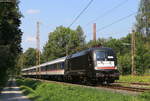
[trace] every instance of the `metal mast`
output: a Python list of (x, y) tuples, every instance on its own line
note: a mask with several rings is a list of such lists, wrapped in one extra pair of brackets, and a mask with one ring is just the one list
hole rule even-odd
[(131, 45), (131, 52), (132, 66), (131, 71), (132, 75), (135, 75), (136, 74), (135, 69), (135, 32), (136, 31), (132, 30), (132, 34)]
[(38, 66), (38, 68), (36, 68), (37, 75), (39, 72), (40, 74), (40, 67), (39, 69), (40, 61), (40, 33), (39, 35), (40, 32), (39, 27), (40, 23), (38, 21), (37, 23), (37, 27), (36, 40), (36, 66)]

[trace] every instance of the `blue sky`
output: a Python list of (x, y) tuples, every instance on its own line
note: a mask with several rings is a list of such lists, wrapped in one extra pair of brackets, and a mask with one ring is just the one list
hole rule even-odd
[[(22, 45), (24, 51), (30, 47), (31, 47), (35, 48), (36, 46), (35, 42), (36, 28), (36, 22), (40, 20), (40, 37), (41, 49), (47, 41), (48, 39), (48, 33), (54, 31), (56, 27), (62, 25), (66, 27), (68, 27), (74, 19), (88, 3), (91, 0), (19, 0), (21, 1), (19, 5), (21, 11), (24, 17), (20, 20), (22, 20), (21, 28), (23, 32)], [(84, 31), (86, 36), (86, 40), (88, 41), (92, 39), (92, 23), (88, 23), (93, 20), (99, 16), (103, 16), (96, 21), (95, 22), (97, 25), (97, 29), (103, 28), (102, 27), (110, 24), (115, 21), (132, 13), (137, 11), (138, 10), (139, 0), (94, 0), (90, 6), (71, 27), (72, 29), (76, 29), (76, 27), (80, 24)], [(103, 30), (97, 32), (97, 38), (101, 37), (102, 38), (110, 38), (108, 37), (119, 38), (125, 36), (132, 30), (133, 26), (135, 23), (135, 17), (136, 13), (134, 15), (130, 17)], [(119, 7), (106, 14), (105, 12), (106, 12), (113, 8), (120, 3), (122, 3)]]

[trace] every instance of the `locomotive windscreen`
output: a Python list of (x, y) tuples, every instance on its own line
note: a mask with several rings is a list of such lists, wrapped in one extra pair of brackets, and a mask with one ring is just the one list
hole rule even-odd
[(96, 60), (100, 61), (104, 61), (106, 57), (106, 55), (105, 51), (96, 51)]
[(96, 70), (103, 69), (115, 69), (115, 55), (113, 51), (111, 50), (99, 50), (95, 51), (95, 61), (96, 59), (95, 64), (95, 68)]

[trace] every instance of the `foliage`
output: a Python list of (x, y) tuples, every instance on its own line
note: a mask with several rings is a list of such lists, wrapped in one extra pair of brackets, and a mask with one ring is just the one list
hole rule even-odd
[(33, 89), (34, 91), (37, 87), (38, 86), (42, 83), (39, 81), (28, 79), (17, 79), (16, 82), (17, 80), (17, 84), (22, 85), (28, 86), (29, 87)]
[(150, 3), (150, 0), (140, 0), (139, 10), (136, 18), (137, 22), (136, 26), (136, 30), (138, 33), (139, 31), (141, 35), (142, 33), (142, 35), (148, 37), (146, 36), (150, 37), (150, 11), (149, 13), (150, 9), (150, 5), (149, 7)]
[(45, 46), (44, 47), (43, 51), (43, 55), (46, 60), (45, 61), (51, 60), (57, 58), (65, 56), (73, 53), (76, 52), (77, 48), (82, 44), (84, 44), (84, 37), (83, 32), (80, 26), (79, 28), (78, 26), (77, 31), (73, 30), (69, 28), (66, 28), (62, 26), (59, 27), (57, 27), (53, 33), (52, 31), (49, 35), (49, 39)]
[(79, 42), (81, 46), (85, 44), (85, 37), (84, 32), (81, 26), (78, 26), (76, 29), (77, 34)]
[[(32, 99), (35, 101), (99, 101), (97, 100), (104, 101), (136, 101), (149, 101), (147, 100), (143, 98), (143, 99), (137, 96), (127, 95), (122, 94), (118, 93), (114, 93), (109, 91), (100, 90), (86, 87), (71, 85), (67, 85), (55, 83), (46, 83), (42, 82), (41, 84), (37, 85), (37, 86), (33, 93), (32, 92), (28, 94), (27, 95)], [(26, 80), (26, 84), (27, 84), (33, 80)], [(25, 86), (29, 87), (32, 85), (22, 85)], [(24, 89), (28, 90), (28, 88), (24, 87)], [(32, 87), (31, 88), (32, 90)]]
[(146, 71), (149, 67), (150, 58), (149, 55), (149, 50), (150, 48), (146, 48), (146, 44), (145, 41), (144, 41), (142, 36), (140, 35), (142, 34), (136, 33), (136, 54), (135, 52), (136, 55), (135, 60), (136, 64), (135, 62), (136, 68), (137, 75), (138, 74), (144, 74), (145, 73), (145, 69)]
[(148, 100), (150, 99), (150, 92), (145, 92), (141, 94), (140, 97), (145, 99)]
[(17, 63), (17, 65), (16, 63), (17, 69), (16, 70), (18, 74), (19, 74), (22, 68), (26, 68), (36, 65), (36, 50), (34, 48), (30, 48), (28, 49), (23, 53), (19, 55), (21, 56), (18, 56)]
[(134, 76), (128, 75), (126, 76), (120, 76), (120, 79), (117, 81), (122, 82), (128, 82), (132, 83), (133, 81), (133, 83), (137, 82), (150, 83), (150, 76)]
[(13, 2), (0, 2), (0, 49), (1, 47), (0, 54), (0, 78), (1, 76), (0, 82), (1, 82), (5, 81), (8, 75), (8, 73), (16, 73), (12, 70), (14, 70), (16, 62), (16, 58), (20, 53), (22, 49), (21, 48), (21, 39), (22, 33), (20, 28), (19, 27), (21, 23), (20, 17), (21, 19), (21, 14), (18, 6), (19, 2), (20, 1), (16, 0)]
[(131, 55), (127, 53), (128, 54), (118, 56), (118, 69), (120, 70), (121, 74), (125, 75), (130, 74), (131, 74)]
[(25, 95), (32, 93), (36, 93), (35, 92), (32, 88), (25, 86), (20, 86), (20, 88), (23, 92)]
[(24, 54), (25, 62), (24, 60), (25, 66), (31, 67), (29, 66), (32, 66), (36, 64), (36, 49), (32, 48), (30, 48), (24, 52)]

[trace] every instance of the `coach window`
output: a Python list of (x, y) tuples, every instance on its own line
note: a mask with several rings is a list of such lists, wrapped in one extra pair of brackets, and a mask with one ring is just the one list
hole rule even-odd
[(53, 65), (49, 65), (48, 68), (48, 70), (52, 70), (53, 69)]
[(62, 62), (61, 65), (61, 69), (64, 69), (64, 62)]
[(51, 64), (50, 69), (51, 70), (53, 70), (54, 66), (54, 64)]
[(59, 69), (59, 63), (56, 64), (56, 69)]

